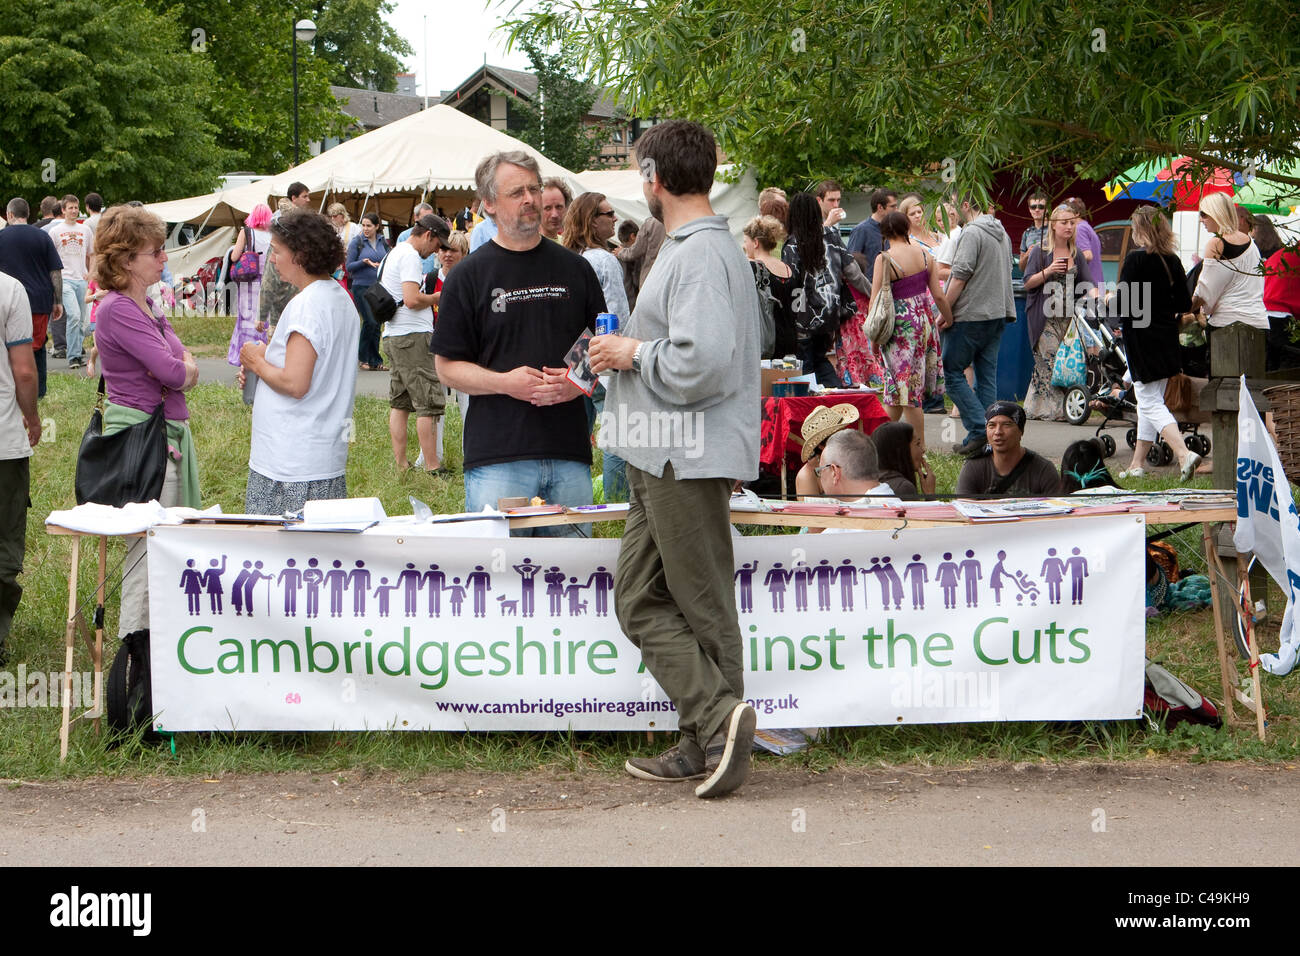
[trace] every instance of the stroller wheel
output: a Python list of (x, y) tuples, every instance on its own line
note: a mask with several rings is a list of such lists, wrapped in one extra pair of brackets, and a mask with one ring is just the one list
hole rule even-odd
[(1133, 427), (1128, 430), (1126, 434), (1126, 441), (1130, 449), (1135, 448), (1137, 437), (1136, 427)]
[(1115, 454), (1116, 448), (1116, 443), (1113, 437), (1107, 434), (1103, 434), (1100, 439), (1104, 452), (1104, 457), (1109, 457)]
[(1168, 465), (1173, 459), (1173, 452), (1171, 447), (1167, 443), (1159, 439), (1153, 442), (1146, 456), (1147, 461), (1153, 466), (1161, 466)]
[(1077, 386), (1067, 390), (1063, 402), (1063, 412), (1068, 422), (1074, 425), (1080, 425), (1087, 421), (1091, 413), (1088, 392), (1083, 388)]
[(1210, 442), (1207, 436), (1196, 433), (1187, 437), (1186, 444), (1191, 451), (1204, 457), (1208, 456), (1210, 448)]

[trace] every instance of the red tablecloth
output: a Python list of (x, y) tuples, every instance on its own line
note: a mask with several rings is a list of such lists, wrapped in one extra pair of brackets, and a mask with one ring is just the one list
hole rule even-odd
[(859, 421), (853, 426), (869, 435), (890, 418), (875, 394), (857, 394), (847, 393), (816, 397), (812, 396), (783, 398), (763, 397), (760, 458), (761, 470), (780, 473), (782, 448), (784, 448), (788, 469), (792, 474), (802, 467), (800, 428), (805, 419), (817, 407), (850, 403), (858, 409)]

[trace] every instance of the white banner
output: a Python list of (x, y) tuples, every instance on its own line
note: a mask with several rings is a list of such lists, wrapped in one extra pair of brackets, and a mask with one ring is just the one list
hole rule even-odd
[(1278, 654), (1260, 654), (1260, 663), (1270, 674), (1285, 675), (1295, 667), (1300, 641), (1295, 625), (1296, 586), (1300, 583), (1300, 518), (1292, 498), (1291, 490), (1275, 446), (1256, 408), (1242, 375), (1240, 384), (1236, 470), (1237, 494), (1237, 520), (1234, 532), (1234, 547), (1241, 553), (1254, 552), (1287, 599), (1280, 629), (1280, 646)]
[[(311, 534), (212, 527), (156, 527), (149, 540), (154, 705), (160, 730), (673, 729), (676, 713), (618, 626), (612, 603), (619, 541), (612, 539), (433, 539), (393, 534)], [(745, 662), (745, 695), (758, 709), (760, 727), (801, 727), (969, 721), (1135, 718), (1142, 704), (1144, 637), (1144, 521), (1132, 515), (937, 529), (737, 537), (735, 579)]]

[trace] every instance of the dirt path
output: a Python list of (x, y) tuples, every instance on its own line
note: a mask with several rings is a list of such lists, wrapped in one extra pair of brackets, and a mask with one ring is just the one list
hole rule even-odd
[(363, 774), (226, 776), (216, 780), (157, 778), (124, 781), (8, 782), (0, 802), (0, 865), (184, 865), (631, 864), (1101, 865), (1292, 864), (1300, 857), (1300, 832), (1286, 824), (1300, 807), (1300, 777), (1293, 766), (1119, 764), (1076, 767), (1003, 765), (961, 770), (889, 769), (822, 773), (763, 768), (737, 796), (717, 801), (698, 801), (687, 785), (653, 785), (610, 774), (537, 771), (525, 774), (446, 773), (409, 781)]

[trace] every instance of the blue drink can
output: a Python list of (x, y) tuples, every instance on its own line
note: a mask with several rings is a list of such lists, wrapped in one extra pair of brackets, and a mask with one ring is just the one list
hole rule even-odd
[(613, 313), (599, 313), (596, 318), (596, 322), (595, 335), (618, 334), (619, 326), (619, 318), (617, 314)]

